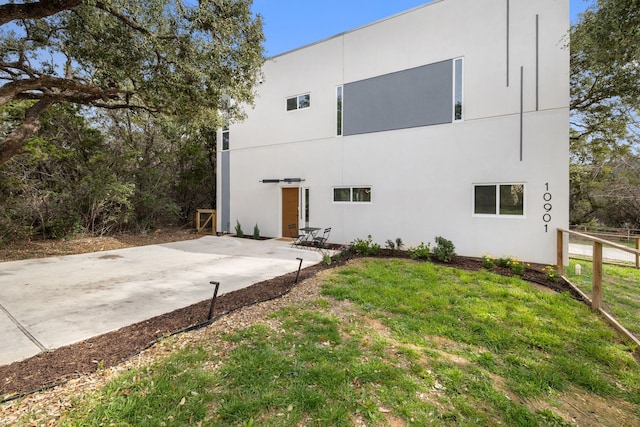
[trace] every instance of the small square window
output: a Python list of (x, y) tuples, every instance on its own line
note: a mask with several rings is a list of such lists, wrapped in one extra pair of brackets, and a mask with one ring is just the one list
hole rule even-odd
[(359, 203), (371, 203), (371, 195), (372, 191), (371, 187), (341, 187), (339, 188), (333, 188), (333, 202)]
[(287, 111), (296, 110), (297, 108), (297, 98), (288, 98), (287, 101)]
[(363, 188), (353, 188), (352, 193), (352, 201), (355, 202), (371, 202), (371, 188), (367, 187)]
[(496, 214), (496, 185), (479, 185), (475, 186), (474, 193), (474, 214)]
[(351, 189), (349, 188), (334, 188), (334, 196), (333, 198), (334, 202), (350, 202), (351, 200)]
[(308, 94), (304, 95), (302, 95), (298, 97), (298, 109), (306, 108), (310, 107), (310, 95)]
[(511, 184), (507, 185), (500, 185), (500, 215), (518, 215), (522, 216), (524, 213), (524, 186), (521, 184)]
[(524, 184), (493, 184), (489, 185), (474, 185), (474, 214), (481, 215), (520, 216), (524, 216), (524, 194), (525, 188)]
[(300, 95), (295, 97), (287, 98), (286, 101), (286, 110), (291, 111), (310, 107), (310, 94)]

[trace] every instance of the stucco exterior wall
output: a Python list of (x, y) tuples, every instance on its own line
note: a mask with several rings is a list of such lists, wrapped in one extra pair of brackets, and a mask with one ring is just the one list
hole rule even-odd
[[(568, 226), (569, 53), (565, 47), (569, 21), (569, 0), (440, 0), (364, 27), (273, 58), (264, 65), (264, 82), (259, 86), (255, 107), (247, 109), (248, 120), (230, 126), (229, 173), (229, 219), (232, 229), (237, 219), (247, 232), (257, 222), (263, 235), (281, 237), (282, 187), (292, 186), (310, 189), (310, 226), (332, 227), (330, 242), (345, 243), (371, 234), (379, 244), (400, 236), (408, 247), (430, 241), (439, 234), (453, 241), (459, 254), (470, 256), (507, 255), (533, 262), (555, 263), (555, 228)], [(336, 86), (456, 58), (464, 58), (463, 121), (347, 136), (336, 136)], [(473, 184), (495, 184), (516, 183), (525, 185), (524, 216), (474, 216)], [(333, 203), (333, 187), (364, 186), (372, 188), (372, 203)], [(311, 108), (286, 112), (286, 98), (307, 93), (311, 95)], [(263, 184), (262, 179), (294, 177), (305, 179), (299, 184)], [(223, 230), (222, 219), (219, 215), (218, 230)]]

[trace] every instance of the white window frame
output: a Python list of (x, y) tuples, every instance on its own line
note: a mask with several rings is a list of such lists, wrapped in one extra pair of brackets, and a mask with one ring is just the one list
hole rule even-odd
[[(488, 183), (475, 183), (472, 185), (471, 198), (471, 211), (473, 217), (492, 218), (498, 218), (503, 219), (507, 218), (520, 219), (526, 219), (527, 207), (527, 185), (523, 182), (490, 182)], [(521, 215), (517, 214), (500, 214), (500, 187), (508, 185), (512, 186), (515, 185), (521, 185), (523, 188), (523, 196), (522, 209), (523, 213)], [(475, 198), (475, 188), (479, 186), (494, 186), (496, 190), (495, 194), (496, 198), (496, 213), (476, 213)]]
[(336, 87), (336, 136), (341, 137), (344, 135), (344, 87), (345, 86), (341, 85)]
[[(452, 122), (455, 123), (464, 121), (464, 81), (464, 57), (453, 58), (452, 65), (452, 74), (453, 78), (452, 93)], [(456, 64), (459, 60), (461, 64), (461, 77), (460, 94), (461, 104), (460, 119), (456, 118), (456, 94), (457, 96), (456, 87)]]
[[(291, 112), (309, 108), (311, 107), (311, 96), (310, 92), (308, 92), (303, 94), (292, 96), (290, 96), (285, 99), (285, 109), (287, 112)], [(288, 109), (288, 101), (293, 99), (297, 100), (296, 101), (296, 108), (292, 109)], [(301, 99), (303, 99), (308, 96), (309, 98), (308, 105), (306, 106), (300, 106)]]
[[(373, 191), (373, 187), (369, 185), (355, 185), (353, 186), (336, 186), (332, 188), (332, 202), (335, 204), (355, 204), (359, 205), (368, 204), (373, 204), (373, 199), (372, 195)], [(354, 200), (354, 189), (368, 189), (370, 194), (370, 200), (366, 201), (360, 201)], [(349, 189), (349, 201), (335, 201), (335, 189)]]
[[(222, 129), (221, 137), (222, 143), (222, 150), (220, 151), (227, 151), (229, 150), (230, 140), (230, 130), (228, 125), (225, 125)], [(227, 142), (226, 147), (225, 149), (225, 134), (226, 135)]]
[(305, 227), (309, 227), (310, 223), (310, 212), (311, 208), (310, 203), (310, 187), (300, 187), (300, 192), (299, 196), (300, 204), (299, 209), (300, 215), (299, 220), (300, 224), (304, 224)]

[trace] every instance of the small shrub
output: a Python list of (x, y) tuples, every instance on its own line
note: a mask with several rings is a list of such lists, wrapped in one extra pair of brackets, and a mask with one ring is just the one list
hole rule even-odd
[(360, 239), (355, 239), (352, 246), (356, 254), (365, 255), (375, 255), (379, 254), (380, 250), (380, 245), (372, 241), (372, 236), (368, 234), (368, 238), (366, 240)]
[(256, 223), (253, 230), (253, 238), (257, 240), (260, 236), (260, 230), (257, 224), (258, 223)]
[(495, 267), (495, 259), (488, 255), (484, 255), (482, 258), (482, 263), (483, 267), (487, 269), (491, 269)]
[(526, 268), (531, 265), (520, 261), (515, 258), (509, 257), (502, 257), (495, 260), (495, 264), (500, 267), (507, 268), (511, 269), (513, 273), (520, 276), (524, 275)]
[(325, 265), (329, 266), (331, 265), (333, 260), (332, 259), (330, 255), (326, 254), (323, 255), (323, 259), (322, 261)]
[(236, 236), (239, 237), (243, 237), (244, 235), (244, 233), (242, 229), (241, 225), (237, 219), (237, 223), (235, 227)]
[(334, 260), (336, 260), (347, 259), (355, 254), (355, 250), (352, 243), (348, 245), (345, 245), (340, 248), (338, 253), (334, 256)]
[(397, 250), (401, 250), (404, 245), (404, 244), (401, 238), (396, 238), (395, 241), (388, 239), (386, 242), (386, 249), (393, 251)]
[(398, 250), (401, 250), (404, 246), (404, 244), (401, 238), (397, 237), (395, 241), (395, 245)]
[(441, 262), (447, 263), (451, 261), (456, 254), (455, 249), (453, 242), (438, 235), (435, 239), (435, 245), (433, 249), (433, 253), (436, 258)]
[(417, 259), (430, 260), (430, 244), (424, 245), (423, 241), (421, 244), (414, 248), (409, 248), (407, 251), (411, 259)]
[(510, 267), (511, 259), (512, 258), (506, 257), (502, 257), (495, 260), (495, 264), (499, 267), (508, 268)]
[(520, 276), (524, 275), (525, 271), (526, 271), (526, 267), (530, 266), (530, 264), (526, 264), (514, 258), (508, 258), (508, 260), (507, 267), (511, 269), (513, 273)]
[(511, 260), (511, 262), (509, 266), (515, 275), (522, 276), (525, 272), (526, 268), (524, 263), (517, 260)]
[(560, 279), (560, 275), (557, 271), (555, 266), (549, 265), (542, 269), (542, 271), (550, 281), (555, 282), (556, 282)]

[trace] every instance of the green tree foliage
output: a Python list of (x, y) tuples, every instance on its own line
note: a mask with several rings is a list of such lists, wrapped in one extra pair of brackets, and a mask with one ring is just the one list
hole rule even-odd
[(640, 100), (640, 0), (599, 0), (594, 3), (580, 16), (580, 20), (571, 30), (571, 102), (574, 154), (586, 157), (584, 144), (588, 144), (592, 151), (615, 147), (627, 137), (627, 126), (634, 123)]
[[(115, 111), (88, 118), (69, 104), (55, 105), (41, 117), (42, 127), (37, 136), (25, 144), (24, 151), (0, 168), (0, 241), (39, 235), (46, 237), (61, 237), (78, 232), (97, 235), (125, 231), (142, 231), (170, 224), (183, 224), (192, 220), (195, 208), (214, 206), (215, 158), (216, 145), (215, 134), (208, 126), (202, 129), (141, 112)], [(100, 125), (100, 130), (89, 124)]]
[(602, 163), (582, 165), (575, 164), (571, 166), (571, 218), (572, 222), (582, 224), (591, 223), (613, 227), (632, 228), (640, 228), (640, 160), (636, 155), (626, 154)]
[(592, 2), (571, 30), (571, 162), (571, 222), (576, 223), (595, 221), (604, 225), (640, 227), (640, 219), (637, 214), (640, 203), (639, 179), (637, 169), (640, 162), (638, 158), (638, 117), (640, 109), (640, 0), (598, 0)]
[(170, 218), (182, 222), (192, 219), (197, 208), (215, 208), (216, 150), (216, 129), (206, 124), (198, 126), (179, 118), (170, 118), (166, 116), (155, 117), (145, 112), (118, 111), (108, 114), (108, 128), (107, 132), (110, 146), (122, 157), (127, 158), (127, 167), (123, 174), (129, 174), (129, 180), (136, 183), (136, 213), (138, 227), (145, 229), (166, 221)]
[(121, 167), (121, 158), (113, 155), (102, 134), (88, 126), (84, 118), (77, 113), (77, 109), (67, 104), (53, 107), (42, 116), (42, 128), (37, 138), (31, 139), (24, 147), (25, 154), (16, 156), (13, 161), (0, 169), (0, 192), (4, 198), (0, 208), (0, 238), (9, 239), (40, 233), (47, 237), (61, 237), (75, 231), (86, 230), (101, 234), (127, 222), (131, 217), (133, 185), (120, 177), (117, 172)]
[(177, 0), (150, 0), (142, 1), (120, 0), (66, 0), (58, 1), (43, 0), (33, 2), (0, 4), (0, 107), (13, 102), (28, 100), (18, 120), (13, 120), (13, 127), (6, 130), (0, 143), (0, 165), (21, 151), (25, 142), (39, 130), (41, 115), (53, 105), (64, 102), (108, 109), (126, 109), (168, 114), (174, 117), (188, 117), (195, 125), (216, 122), (219, 110), (229, 119), (241, 117), (242, 113), (236, 106), (253, 100), (253, 87), (258, 77), (263, 60), (261, 17), (251, 14), (251, 0), (201, 0), (195, 5)]

